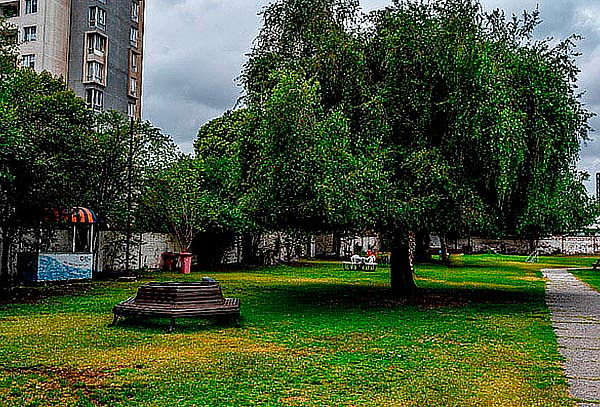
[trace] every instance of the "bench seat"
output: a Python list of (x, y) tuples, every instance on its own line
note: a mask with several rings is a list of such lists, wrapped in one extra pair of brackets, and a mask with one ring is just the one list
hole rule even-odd
[(175, 318), (210, 318), (231, 317), (240, 318), (240, 300), (236, 298), (224, 298), (219, 282), (212, 282), (189, 283), (170, 282), (166, 283), (150, 283), (138, 288), (137, 295), (119, 303), (113, 307), (114, 320), (113, 325), (118, 322), (119, 317), (162, 317), (171, 319), (170, 331), (174, 330)]

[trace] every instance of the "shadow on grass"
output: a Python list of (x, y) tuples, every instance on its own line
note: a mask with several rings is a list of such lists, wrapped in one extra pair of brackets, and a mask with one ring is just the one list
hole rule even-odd
[(522, 290), (463, 288), (419, 288), (412, 297), (398, 297), (389, 288), (381, 286), (358, 286), (340, 285), (306, 284), (301, 286), (280, 286), (269, 288), (268, 292), (270, 306), (277, 308), (283, 307), (300, 313), (321, 308), (325, 310), (351, 310), (390, 309), (410, 306), (428, 309), (447, 307), (461, 307), (473, 305), (526, 305), (543, 304), (543, 290)]
[[(405, 298), (397, 297), (388, 287), (368, 285), (353, 286), (345, 284), (305, 284), (300, 286), (285, 285), (271, 286), (259, 291), (255, 291), (242, 296), (242, 322), (239, 326), (233, 320), (177, 318), (173, 334), (189, 334), (235, 328), (244, 329), (245, 325), (269, 321), (274, 323), (278, 321), (314, 316), (335, 319), (342, 314), (358, 313), (364, 318), (364, 312), (375, 312), (381, 310), (401, 311), (407, 309), (426, 311), (430, 309), (486, 306), (486, 312), (494, 314), (506, 314), (539, 312), (544, 309), (543, 290), (522, 290), (463, 288), (419, 288), (413, 297)], [(129, 318), (120, 320), (117, 326), (110, 328), (151, 334), (168, 334), (170, 319), (166, 318)]]
[(88, 294), (93, 289), (102, 285), (103, 283), (87, 281), (86, 282), (66, 283), (58, 283), (34, 286), (21, 286), (17, 287), (8, 293), (5, 292), (0, 298), (0, 305), (21, 304), (34, 304), (45, 299), (53, 297), (72, 296), (83, 296)]
[(120, 319), (117, 325), (109, 325), (110, 328), (115, 329), (132, 330), (138, 332), (143, 332), (157, 334), (188, 334), (203, 331), (213, 331), (239, 327), (237, 322), (229, 318), (217, 319), (177, 318), (173, 332), (169, 332), (170, 318), (156, 318), (148, 317), (144, 318), (138, 317), (129, 317), (124, 319)]

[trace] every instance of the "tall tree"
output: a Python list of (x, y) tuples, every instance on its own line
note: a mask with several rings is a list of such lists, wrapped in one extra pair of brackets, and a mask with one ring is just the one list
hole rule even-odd
[[(91, 168), (88, 175), (88, 186), (84, 200), (96, 210), (101, 219), (116, 229), (126, 230), (128, 217), (137, 229), (152, 229), (157, 226), (145, 216), (132, 217), (135, 213), (141, 196), (149, 178), (179, 158), (178, 150), (170, 136), (166, 135), (147, 121), (132, 120), (118, 112), (111, 111), (95, 115), (95, 129), (89, 141), (92, 152), (90, 159)], [(128, 208), (130, 199), (132, 208)]]
[(146, 184), (142, 197), (142, 203), (147, 215), (155, 217), (166, 224), (171, 232), (175, 235), (182, 250), (188, 251), (197, 234), (203, 232), (221, 233), (225, 231), (240, 231), (245, 228), (246, 219), (243, 215), (237, 202), (233, 200), (220, 180), (212, 177), (213, 173), (205, 161), (188, 157), (182, 157), (177, 161), (172, 163), (151, 176)]
[[(391, 142), (400, 144), (410, 151), (438, 151), (449, 175), (446, 192), (438, 193), (439, 201), (427, 215), (423, 226), (441, 233), (462, 233), (470, 231), (504, 236), (508, 234), (527, 237), (574, 228), (590, 220), (591, 206), (581, 182), (581, 175), (574, 170), (582, 140), (587, 137), (589, 113), (582, 106), (577, 93), (575, 83), (577, 73), (573, 37), (551, 48), (548, 41), (535, 41), (532, 34), (539, 21), (539, 12), (525, 13), (523, 18), (507, 20), (500, 11), (485, 15), (478, 2), (470, 0), (451, 0), (439, 2), (399, 2), (396, 6), (374, 14), (370, 65), (378, 78), (377, 89), (384, 99), (391, 125)], [(567, 210), (561, 203), (567, 195), (572, 203)]]
[(8, 22), (4, 17), (0, 17), (0, 72), (2, 75), (6, 75), (16, 69), (17, 63), (17, 53), (16, 53), (18, 37), (18, 32), (16, 27)]
[(0, 136), (0, 224), (2, 253), (0, 260), (0, 287), (7, 288), (13, 284), (9, 264), (9, 253), (16, 237), (29, 227), (39, 225), (44, 208), (63, 208), (77, 205), (87, 183), (85, 176), (89, 168), (89, 157), (91, 153), (89, 138), (92, 131), (93, 115), (82, 100), (69, 90), (63, 82), (46, 73), (39, 74), (29, 69), (15, 69), (0, 77), (0, 121), (2, 128)]
[(196, 157), (204, 163), (204, 170), (208, 177), (213, 180), (211, 184), (213, 188), (218, 189), (219, 195), (234, 203), (238, 208), (240, 221), (243, 217), (244, 222), (238, 222), (235, 229), (228, 228), (229, 233), (237, 233), (242, 235), (242, 261), (246, 264), (254, 265), (259, 263), (258, 248), (261, 235), (265, 230), (254, 220), (251, 206), (245, 198), (245, 194), (249, 187), (252, 162), (255, 158), (256, 148), (253, 144), (252, 136), (256, 128), (257, 123), (255, 112), (244, 108), (228, 112), (224, 115), (209, 122), (200, 128), (194, 145)]
[[(175, 148), (171, 140), (149, 124), (137, 122), (131, 127), (129, 120), (122, 115), (114, 112), (96, 115), (66, 85), (61, 79), (52, 77), (49, 73), (37, 73), (31, 69), (18, 67), (13, 35), (14, 28), (0, 20), (0, 288), (10, 288), (13, 282), (11, 252), (15, 240), (31, 227), (38, 229), (46, 209), (71, 207), (84, 205), (96, 209), (103, 219), (118, 227), (122, 227), (127, 217), (127, 205), (128, 189), (132, 188), (134, 203), (140, 198), (143, 181), (155, 170), (174, 160)], [(131, 184), (127, 177), (129, 166), (132, 170)]]
[[(501, 12), (486, 14), (476, 0), (401, 1), (370, 15), (361, 25), (356, 0), (321, 0), (308, 6), (304, 0), (279, 0), (264, 9), (264, 24), (242, 75), (249, 107), (260, 115), (255, 144), (259, 147), (253, 191), (271, 191), (256, 195), (271, 208), (262, 215), (275, 227), (311, 227), (317, 223), (334, 229), (347, 227), (348, 220), (372, 219), (375, 228), (392, 240), (392, 287), (400, 293), (414, 290), (411, 259), (412, 231), (450, 233), (478, 232), (484, 234), (533, 236), (577, 227), (590, 219), (592, 206), (575, 168), (581, 140), (586, 138), (590, 113), (585, 110), (575, 89), (577, 70), (571, 38), (551, 48), (549, 41), (535, 41), (532, 36), (539, 19), (537, 11), (508, 21)], [(362, 215), (364, 190), (345, 176), (353, 172), (335, 160), (344, 155), (362, 164), (373, 163), (372, 189), (386, 192), (369, 197), (370, 216)], [(322, 204), (336, 199), (338, 191), (344, 191), (343, 217), (335, 216), (337, 207)], [(324, 155), (312, 156), (316, 140), (328, 140)], [(338, 176), (333, 183), (329, 172), (321, 170), (331, 164)], [(328, 123), (319, 137), (320, 123)]]
[(259, 223), (268, 229), (286, 229), (314, 231), (343, 230), (356, 230), (375, 226), (379, 208), (375, 203), (383, 202), (386, 190), (381, 187), (386, 175), (382, 163), (385, 158), (385, 151), (375, 138), (364, 150), (356, 150), (353, 145), (356, 141), (351, 132), (350, 121), (342, 111), (325, 111), (321, 105), (320, 87), (318, 82), (306, 79), (301, 72), (284, 70), (274, 74), (276, 85), (268, 99), (259, 108), (257, 115), (260, 119), (254, 135), (257, 148), (250, 177), (247, 200), (255, 205), (253, 213)]

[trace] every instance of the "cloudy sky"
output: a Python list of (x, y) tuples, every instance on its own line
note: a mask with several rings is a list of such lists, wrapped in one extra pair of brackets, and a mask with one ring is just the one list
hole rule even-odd
[[(144, 117), (173, 136), (184, 151), (190, 151), (197, 130), (205, 122), (220, 115), (234, 106), (240, 94), (236, 81), (252, 42), (256, 36), (261, 23), (258, 13), (269, 1), (265, 0), (153, 0), (147, 2), (144, 78)], [(578, 33), (586, 38), (580, 42), (580, 50), (584, 53), (579, 62), (581, 70), (580, 87), (586, 91), (585, 102), (591, 110), (600, 113), (600, 2), (596, 0), (482, 0), (488, 9), (500, 8), (509, 13), (521, 13), (524, 9), (533, 10), (538, 4), (544, 21), (537, 31), (539, 38), (551, 36), (560, 40), (572, 33)], [(593, 141), (583, 147), (580, 167), (592, 174), (600, 170), (600, 142)], [(390, 3), (385, 0), (360, 0), (365, 11), (382, 7)], [(600, 131), (600, 119), (594, 118), (590, 124)]]

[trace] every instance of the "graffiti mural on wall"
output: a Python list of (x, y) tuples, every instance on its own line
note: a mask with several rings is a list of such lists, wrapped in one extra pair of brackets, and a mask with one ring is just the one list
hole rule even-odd
[(38, 260), (37, 281), (56, 281), (71, 280), (92, 279), (93, 254), (56, 253), (41, 253)]

